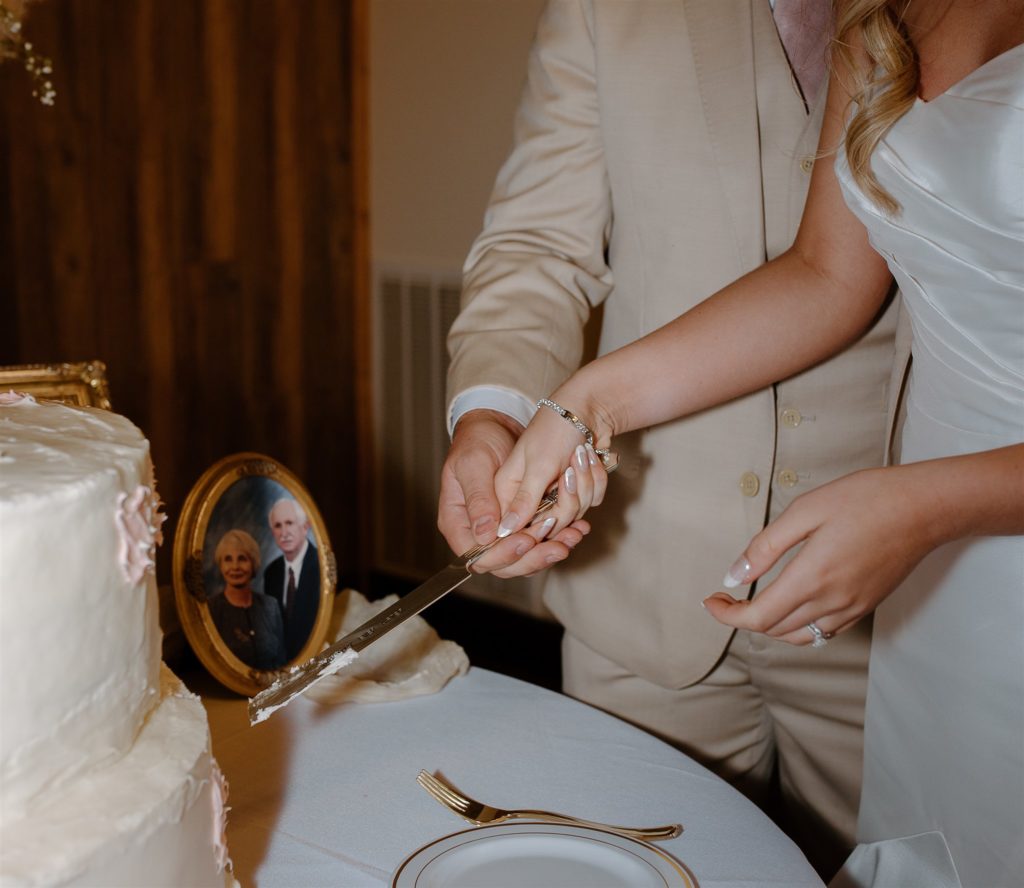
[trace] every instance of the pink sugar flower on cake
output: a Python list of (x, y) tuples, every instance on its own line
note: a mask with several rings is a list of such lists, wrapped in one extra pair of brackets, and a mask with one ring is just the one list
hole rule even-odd
[(151, 506), (152, 512), (155, 517), (152, 527), (155, 543), (158, 547), (163, 544), (162, 524), (167, 520), (167, 515), (160, 510), (163, 504), (157, 491), (154, 469), (151, 460), (149, 463), (148, 484), (152, 501)]
[(37, 403), (34, 397), (30, 394), (23, 392), (17, 392), (13, 390), (4, 392), (0, 392), (0, 406), (10, 406), (22, 403), (22, 402), (32, 404)]
[(118, 507), (115, 518), (121, 537), (119, 561), (126, 579), (133, 583), (138, 583), (146, 573), (154, 570), (156, 545), (162, 540), (161, 526), (167, 517), (160, 511), (160, 500), (149, 486), (139, 485), (132, 494), (121, 494), (118, 499)]

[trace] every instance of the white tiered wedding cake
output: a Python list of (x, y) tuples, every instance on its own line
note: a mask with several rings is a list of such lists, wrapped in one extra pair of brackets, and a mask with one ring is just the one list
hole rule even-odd
[(203, 706), (161, 661), (157, 594), (152, 562), (161, 522), (146, 439), (127, 419), (100, 409), (70, 407), (12, 393), (0, 394), (0, 881), (3, 885), (216, 886), (233, 885), (224, 837), (225, 785), (211, 753), (208, 724)]

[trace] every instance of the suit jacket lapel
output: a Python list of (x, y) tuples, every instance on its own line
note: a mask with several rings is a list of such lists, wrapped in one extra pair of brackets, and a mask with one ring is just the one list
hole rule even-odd
[(313, 579), (314, 572), (318, 572), (318, 551), (314, 545), (310, 543), (307, 548), (300, 573), (300, 575), (297, 579), (297, 589), (301, 587), (304, 588), (303, 583), (307, 586)]
[(733, 228), (737, 236), (737, 249), (745, 267), (763, 259), (762, 222), (751, 209), (760, 205), (760, 181), (751, 177), (751, 170), (760, 170), (758, 123), (756, 103), (752, 15), (751, 2), (768, 2), (761, 0), (684, 0), (685, 15), (692, 38), (693, 53), (707, 128), (716, 155), (719, 174)]

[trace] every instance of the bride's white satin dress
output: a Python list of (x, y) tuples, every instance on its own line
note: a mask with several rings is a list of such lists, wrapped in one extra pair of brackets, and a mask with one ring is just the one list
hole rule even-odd
[[(885, 257), (900, 286), (913, 326), (913, 354), (901, 455), (904, 463), (995, 448), (1024, 442), (1024, 46), (1018, 46), (985, 64), (929, 103), (919, 101), (892, 128), (872, 159), (879, 182), (900, 202), (903, 211), (890, 219), (856, 188), (841, 152), (836, 167), (847, 203), (867, 227), (873, 246)], [(941, 830), (964, 887), (1024, 886), (1024, 537), (972, 538), (934, 551), (879, 608), (875, 617), (866, 720), (864, 780), (858, 839), (863, 843)], [(1024, 498), (1024, 481), (1008, 480)]]

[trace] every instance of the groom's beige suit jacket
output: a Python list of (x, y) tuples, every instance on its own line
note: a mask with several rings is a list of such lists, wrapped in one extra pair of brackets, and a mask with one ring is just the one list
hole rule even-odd
[[(603, 353), (643, 336), (788, 247), (796, 231), (816, 150), (820, 120), (806, 114), (765, 0), (555, 0), (541, 19), (516, 126), (514, 149), (498, 177), (484, 227), (465, 263), (464, 307), (450, 334), (449, 395), (483, 384), (520, 392), (532, 401), (550, 393), (585, 358), (584, 323), (599, 324), (599, 351)], [(590, 515), (595, 530), (547, 580), (544, 600), (575, 638), (625, 669), (668, 688), (696, 683), (714, 667), (732, 633), (700, 607), (752, 536), (799, 494), (839, 475), (884, 461), (895, 316), (894, 306), (857, 345), (822, 366), (724, 406), (614, 440), (623, 467), (610, 480), (607, 502)]]

